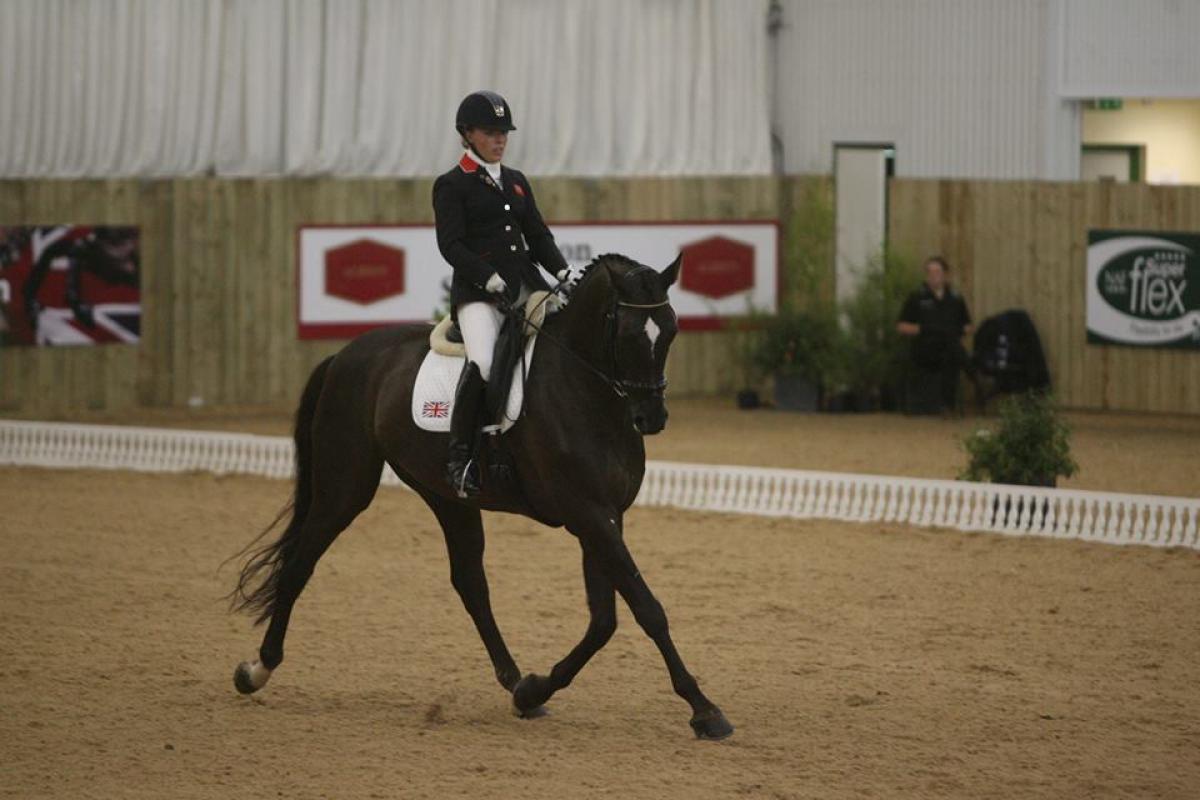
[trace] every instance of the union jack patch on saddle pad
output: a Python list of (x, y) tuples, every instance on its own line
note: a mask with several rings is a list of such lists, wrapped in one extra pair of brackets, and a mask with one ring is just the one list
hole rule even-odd
[(425, 418), (430, 418), (439, 419), (448, 417), (450, 404), (443, 401), (425, 401), (422, 408), (421, 416)]
[[(414, 382), (410, 409), (413, 422), (419, 429), (436, 433), (449, 433), (455, 392), (465, 360), (460, 356), (446, 356), (430, 350), (423, 361)], [(501, 430), (506, 432), (520, 416), (524, 392), (521, 371), (523, 366), (519, 363), (514, 367), (512, 385), (506, 404)], [(526, 343), (525, 364), (532, 368), (535, 337)]]

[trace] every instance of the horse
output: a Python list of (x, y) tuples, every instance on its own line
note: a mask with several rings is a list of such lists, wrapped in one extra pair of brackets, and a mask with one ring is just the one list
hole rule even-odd
[[(523, 417), (503, 436), (518, 488), (486, 479), (480, 495), (461, 500), (444, 479), (448, 434), (423, 431), (412, 422), (411, 403), (415, 376), (428, 349), (429, 326), (399, 326), (368, 331), (316, 366), (305, 385), (295, 417), (295, 482), (292, 500), (242, 554), (249, 552), (230, 598), (233, 610), (256, 614), (255, 624), (268, 623), (256, 660), (240, 662), (234, 673), (235, 688), (245, 695), (261, 689), (283, 660), (285, 635), (293, 607), (322, 554), (372, 501), (385, 463), (429, 506), (443, 530), (450, 561), (452, 583), (480, 635), (500, 685), (511, 694), (512, 711), (523, 717), (541, 716), (550, 697), (567, 686), (617, 629), (616, 594), (620, 595), (664, 659), (674, 691), (691, 706), (690, 728), (701, 739), (720, 740), (734, 732), (721, 710), (704, 695), (673, 644), (665, 611), (647, 585), (624, 541), (623, 515), (636, 498), (646, 470), (643, 436), (660, 432), (667, 422), (665, 364), (678, 323), (666, 293), (679, 275), (680, 257), (661, 272), (617, 254), (595, 258), (578, 279), (565, 307), (543, 322), (529, 368)], [(522, 514), (548, 526), (565, 528), (580, 543), (589, 623), (579, 643), (545, 675), (520, 673), (492, 614), (483, 563), (484, 537), (480, 509)], [(290, 514), (290, 518), (277, 540), (250, 550)]]

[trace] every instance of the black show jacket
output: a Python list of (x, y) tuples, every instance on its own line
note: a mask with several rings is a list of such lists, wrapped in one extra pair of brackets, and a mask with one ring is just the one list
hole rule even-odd
[(539, 264), (553, 274), (566, 267), (566, 263), (536, 205), (530, 183), (520, 171), (501, 166), (502, 188), (498, 187), (483, 168), (465, 154), (458, 164), (435, 180), (432, 195), (438, 245), (443, 256), (453, 269), (450, 304), (454, 310), (463, 303), (493, 300), (483, 287), (493, 272), (499, 273), (508, 285), (507, 300), (514, 301), (521, 283), (533, 289), (549, 289), (534, 263)]

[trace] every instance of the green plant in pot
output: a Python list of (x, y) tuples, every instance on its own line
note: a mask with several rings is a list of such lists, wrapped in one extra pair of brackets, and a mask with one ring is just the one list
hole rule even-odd
[(762, 318), (756, 341), (750, 355), (751, 362), (762, 374), (774, 376), (776, 406), (783, 409), (816, 411), (819, 404), (820, 388), (831, 368), (836, 334), (836, 321), (826, 313), (793, 310), (781, 310), (777, 315)]
[(1020, 485), (1055, 487), (1059, 476), (1070, 477), (1077, 472), (1078, 466), (1070, 455), (1070, 429), (1061, 418), (1051, 396), (1043, 392), (1033, 391), (1007, 398), (1001, 402), (999, 426), (996, 430), (978, 429), (964, 439), (963, 446), (969, 456), (969, 463), (959, 479)]
[(822, 384), (826, 381), (835, 361), (837, 326), (832, 299), (834, 212), (832, 202), (832, 185), (828, 181), (810, 184), (792, 203), (785, 231), (777, 313), (748, 309), (746, 314), (725, 320), (726, 341), (733, 361), (743, 373), (739, 377), (745, 389), (739, 393), (739, 406), (751, 407), (743, 401), (769, 381), (773, 383), (776, 407), (795, 410), (817, 410)]
[(873, 410), (879, 407), (883, 398), (896, 395), (896, 387), (901, 385), (909, 347), (896, 330), (896, 319), (906, 297), (920, 282), (920, 273), (915, 261), (891, 250), (885, 250), (859, 271), (857, 289), (841, 304), (841, 322), (834, 369), (834, 379), (852, 398), (851, 406), (859, 410)]

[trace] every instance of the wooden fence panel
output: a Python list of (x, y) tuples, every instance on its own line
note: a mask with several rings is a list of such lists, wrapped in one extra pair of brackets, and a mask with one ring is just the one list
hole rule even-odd
[[(0, 180), (0, 225), (81, 223), (138, 225), (142, 232), (142, 341), (137, 347), (51, 348), (4, 348), (0, 353), (0, 410), (57, 418), (82, 409), (116, 409), (196, 403), (292, 405), (313, 366), (345, 342), (296, 340), (296, 232), (298, 225), (329, 223), (431, 223), (431, 179), (340, 179), (328, 178), (254, 179), (181, 178), (166, 180)], [(828, 199), (832, 193), (828, 177), (711, 177), (680, 179), (646, 178), (624, 179), (544, 178), (536, 181), (539, 204), (551, 221), (784, 219), (784, 250), (791, 233), (788, 220), (814, 188)], [(742, 380), (723, 333), (690, 331), (677, 338), (668, 373), (674, 395), (736, 390)]]
[(939, 251), (949, 259), (976, 321), (1009, 308), (1023, 308), (1031, 314), (1042, 338), (1057, 393), (1063, 403), (1072, 408), (1200, 414), (1200, 352), (1093, 345), (1086, 343), (1085, 271), (1088, 229), (1123, 229), (1200, 232), (1200, 187), (1171, 187), (1140, 184), (914, 180), (894, 179), (889, 186), (889, 239), (892, 245), (919, 257)]
[[(0, 181), (0, 225), (72, 223), (136, 224), (142, 229), (143, 340), (137, 348), (114, 346), (76, 349), (6, 348), (0, 354), (0, 409), (60, 417), (78, 409), (117, 409), (145, 405), (182, 405), (188, 402), (291, 405), (312, 366), (343, 343), (296, 340), (296, 227), (304, 223), (431, 222), (430, 180), (331, 179), (235, 180), (199, 178), (167, 180)], [(1087, 229), (1119, 227), (1170, 231), (1200, 231), (1200, 187), (1154, 187), (1143, 185), (893, 179), (890, 184), (889, 238), (893, 247), (919, 257), (938, 251), (949, 259), (977, 320), (1010, 307), (1026, 308), (1039, 326), (1060, 398), (1071, 408), (1200, 413), (1200, 353), (1088, 345), (1085, 332), (1084, 267)], [(767, 218), (783, 219), (783, 253), (798, 245), (793, 213), (812, 196), (831, 198), (829, 177), (756, 178), (719, 177), (687, 179), (636, 178), (619, 180), (547, 178), (537, 181), (539, 203), (553, 221)], [(742, 379), (725, 334), (698, 331), (679, 336), (667, 372), (675, 394), (736, 390)]]

